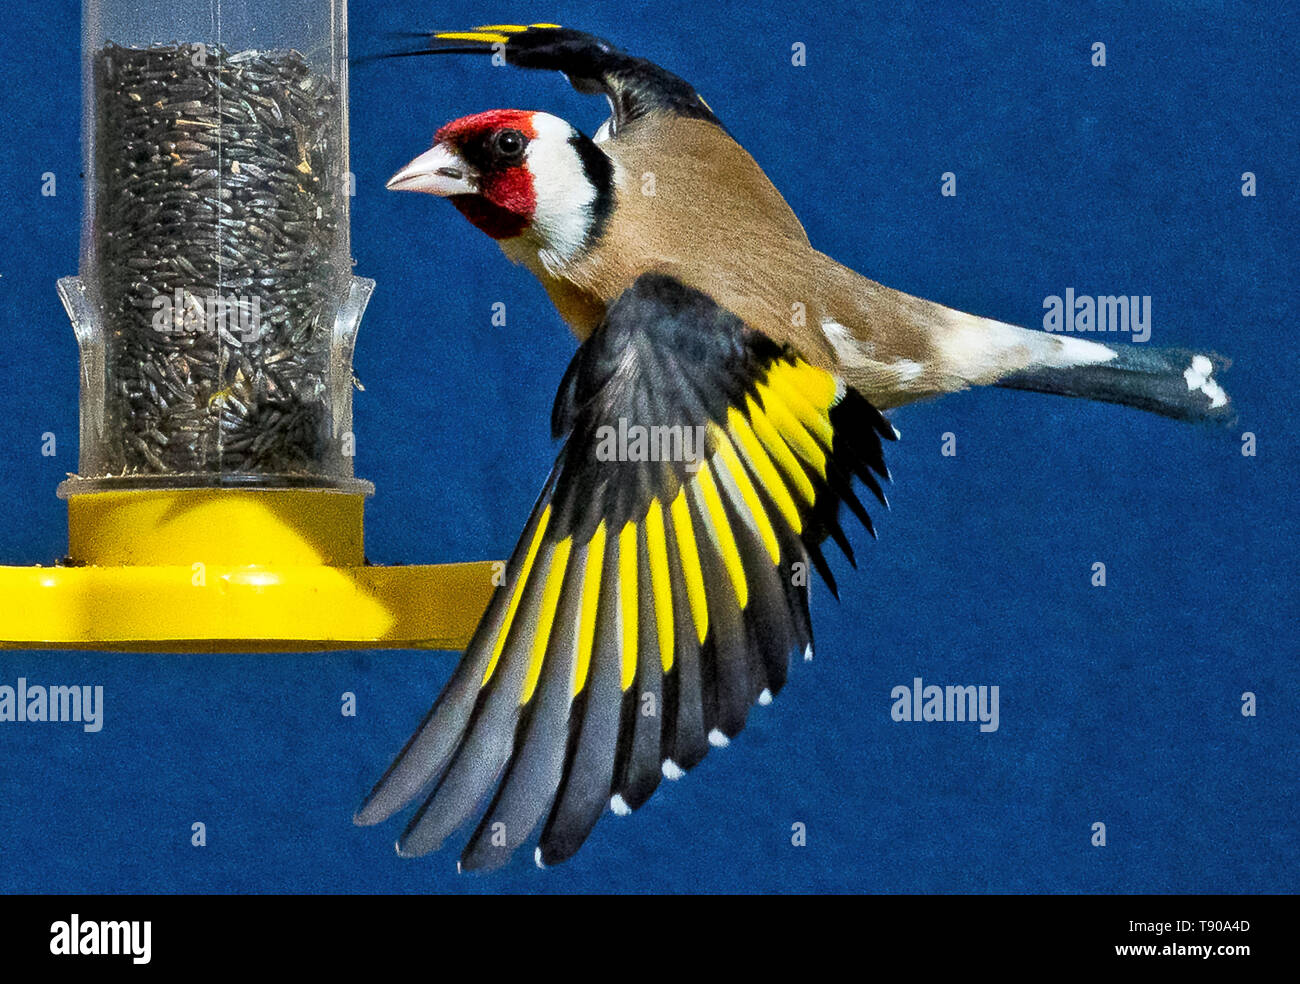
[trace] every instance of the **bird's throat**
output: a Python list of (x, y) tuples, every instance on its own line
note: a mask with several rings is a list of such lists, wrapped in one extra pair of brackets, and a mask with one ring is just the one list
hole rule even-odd
[(496, 204), (479, 195), (459, 195), (449, 198), (453, 205), (475, 226), (494, 239), (499, 240), (515, 238), (523, 233), (528, 226), (530, 220), (525, 216)]

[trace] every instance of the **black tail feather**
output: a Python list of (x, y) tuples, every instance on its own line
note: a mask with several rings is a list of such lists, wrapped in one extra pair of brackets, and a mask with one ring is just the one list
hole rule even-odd
[(1235, 408), (1214, 377), (1216, 371), (1228, 368), (1229, 361), (1214, 354), (1176, 348), (1147, 348), (1131, 345), (1116, 348), (1116, 357), (1106, 362), (1067, 367), (1031, 368), (1012, 373), (997, 381), (997, 386), (1117, 403), (1184, 421), (1230, 425), (1236, 418)]

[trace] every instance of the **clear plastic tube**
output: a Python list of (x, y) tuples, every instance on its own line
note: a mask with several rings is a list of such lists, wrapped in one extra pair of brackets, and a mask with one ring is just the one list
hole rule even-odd
[(348, 165), (346, 0), (85, 0), (83, 14), (83, 146), (86, 180), (79, 275), (58, 283), (80, 344), (82, 381), (80, 474), (60, 488), (62, 495), (107, 489), (232, 486), (315, 487), (370, 491), (352, 476), (352, 346), (373, 282), (351, 276), (349, 205), (353, 187)]

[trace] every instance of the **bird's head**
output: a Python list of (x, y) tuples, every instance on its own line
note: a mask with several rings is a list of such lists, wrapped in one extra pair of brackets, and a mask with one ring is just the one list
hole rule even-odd
[(536, 250), (561, 261), (572, 257), (599, 235), (613, 200), (613, 163), (594, 142), (559, 117), (540, 112), (496, 110), (464, 117), (447, 124), (436, 133), (433, 146), (396, 173), (386, 186), (393, 190), (425, 192), (449, 199), (471, 223), (498, 241), (528, 239)]

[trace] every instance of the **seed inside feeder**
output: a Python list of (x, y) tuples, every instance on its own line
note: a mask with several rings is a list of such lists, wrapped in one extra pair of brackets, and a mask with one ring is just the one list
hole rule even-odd
[(108, 44), (95, 55), (96, 122), (95, 177), (99, 214), (92, 238), (102, 272), (99, 295), (107, 339), (106, 452), (109, 471), (121, 475), (185, 473), (311, 474), (317, 472), (332, 439), (328, 395), (331, 335), (341, 283), (351, 270), (337, 270), (342, 156), (338, 147), (342, 108), (333, 82), (311, 71), (300, 53), (291, 50), (230, 52), (219, 46), (182, 44), (135, 48)]

